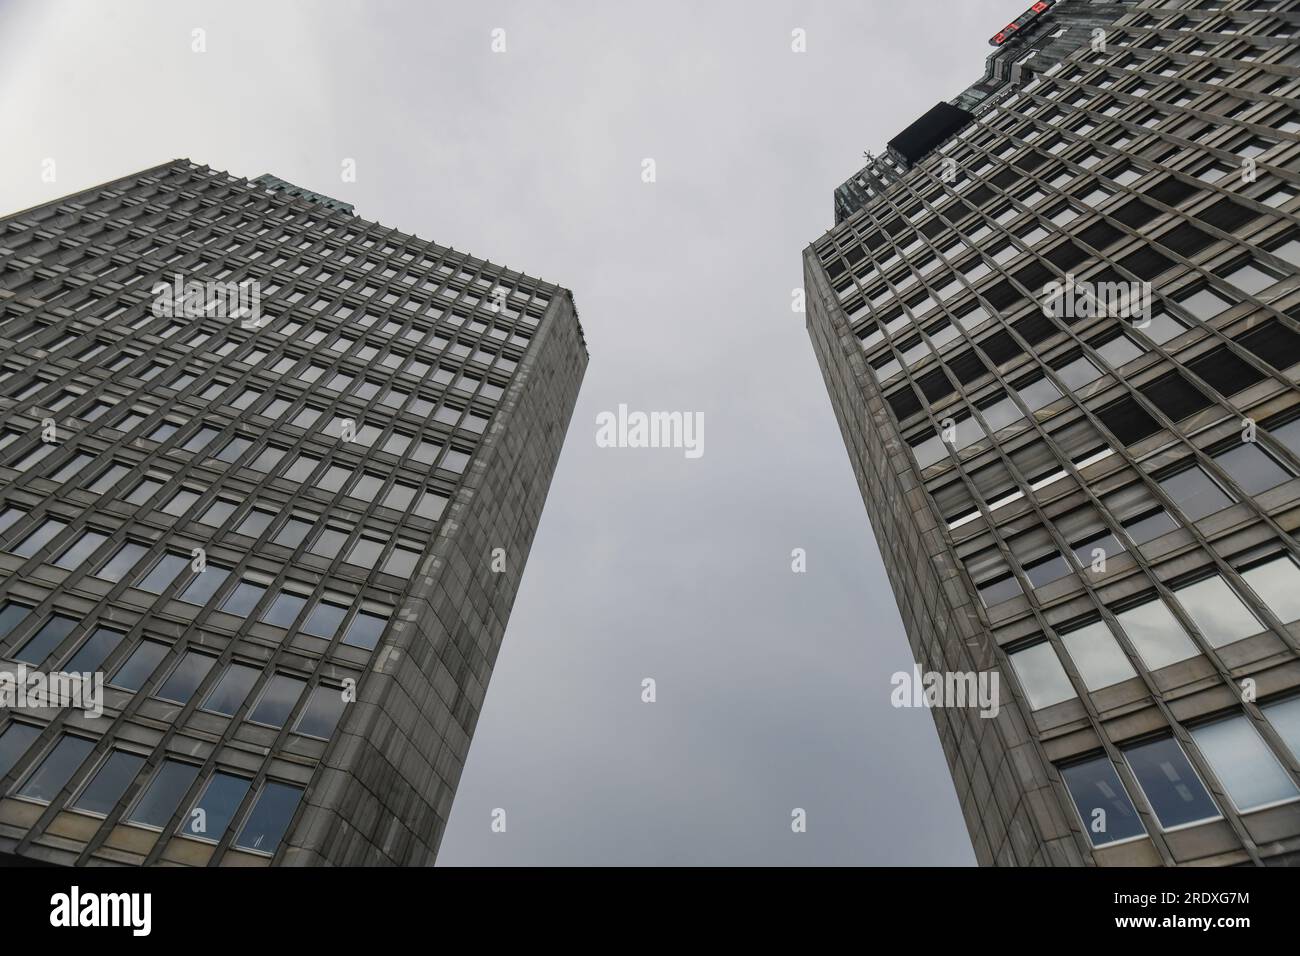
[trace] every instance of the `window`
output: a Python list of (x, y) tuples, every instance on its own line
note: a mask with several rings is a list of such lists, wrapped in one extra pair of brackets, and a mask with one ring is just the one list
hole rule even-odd
[(1221, 647), (1264, 630), (1263, 626), (1228, 585), (1221, 576), (1215, 575), (1174, 591), (1175, 596), (1213, 647)]
[(233, 662), (207, 696), (202, 705), (203, 710), (231, 717), (243, 702), (262, 673), (258, 668)]
[(57, 519), (47, 518), (15, 546), (11, 549), (12, 553), (25, 558), (31, 558), (67, 527), (67, 523)]
[(145, 763), (145, 757), (135, 753), (114, 749), (100, 766), (91, 780), (72, 805), (76, 809), (105, 816), (118, 802)]
[(1031, 709), (1038, 710), (1073, 698), (1077, 696), (1050, 642), (1042, 642), (1012, 653), (1009, 657), (1019, 681), (1029, 699)]
[(26, 619), (32, 608), (29, 606), (13, 602), (6, 602), (0, 609), (0, 640), (12, 633), (19, 623)]
[(136, 585), (139, 589), (157, 594), (162, 592), (175, 580), (178, 575), (190, 565), (190, 560), (187, 556), (171, 553), (165, 553), (142, 580)]
[(415, 510), (415, 515), (431, 520), (437, 520), (441, 515), (448, 501), (447, 497), (436, 492), (426, 490), (421, 496), (419, 503)]
[(1194, 728), (1190, 734), (1239, 812), (1247, 812), (1300, 797), (1300, 793), (1280, 763), (1243, 714)]
[(221, 605), (221, 610), (231, 614), (240, 615), (248, 615), (255, 607), (266, 592), (267, 588), (263, 585), (247, 579), (242, 579)]
[(354, 618), (346, 633), (342, 643), (371, 651), (377, 644), (388, 621), (387, 616), (381, 616), (361, 610)]
[(259, 701), (248, 718), (250, 721), (275, 727), (283, 726), (306, 685), (304, 680), (281, 674), (275, 674), (268, 683)]
[(385, 545), (383, 541), (361, 535), (357, 540), (348, 554), (346, 561), (356, 566), (368, 568), (376, 565)]
[(134, 808), (126, 817), (129, 822), (156, 828), (164, 827), (174, 813), (181, 799), (197, 777), (199, 768), (195, 765), (168, 758), (164, 761)]
[(61, 615), (54, 615), (18, 650), (13, 653), (14, 659), (28, 664), (39, 665), (76, 628), (77, 621), (72, 618)]
[(1220, 817), (1220, 813), (1177, 742), (1171, 737), (1163, 737), (1124, 748), (1124, 756), (1164, 830), (1206, 822)]
[(313, 689), (294, 729), (297, 733), (322, 739), (330, 739), (346, 706), (343, 689), (322, 684)]
[(1241, 572), (1244, 580), (1274, 614), (1285, 624), (1300, 618), (1300, 572), (1293, 560), (1285, 556), (1279, 556)]
[(198, 520), (203, 524), (219, 528), (237, 508), (237, 503), (221, 498), (217, 498)]
[(1078, 629), (1062, 634), (1061, 638), (1075, 666), (1089, 691), (1095, 691), (1135, 677), (1136, 673), (1114, 636), (1104, 622), (1097, 621)]
[(72, 569), (87, 561), (96, 550), (108, 539), (108, 535), (95, 531), (86, 531), (53, 562), (55, 566), (66, 569)]
[(393, 550), (383, 567), (384, 573), (409, 578), (418, 564), (422, 551), (418, 543), (401, 540)]
[(138, 691), (150, 677), (170, 649), (167, 645), (152, 641), (143, 641), (119, 669), (110, 682), (115, 686), (132, 691)]
[(129, 541), (122, 545), (102, 568), (97, 572), (95, 576), (114, 583), (121, 581), (145, 554), (148, 549), (143, 545)]
[(24, 723), (12, 722), (0, 734), (0, 777), (6, 775), (40, 735), (40, 729)]
[(307, 597), (287, 591), (280, 591), (264, 613), (261, 619), (264, 623), (283, 628), (289, 628), (307, 602)]
[(179, 831), (186, 835), (219, 842), (230, 824), (250, 785), (250, 781), (245, 778), (219, 771), (214, 773), (200, 798), (196, 802), (190, 812), (183, 817)]
[(170, 675), (156, 693), (157, 698), (184, 705), (188, 701), (213, 665), (216, 659), (211, 656), (193, 651), (187, 651)]
[(294, 515), (290, 517), (272, 539), (274, 543), (290, 548), (295, 548), (302, 543), (315, 525), (315, 520)]
[(331, 465), (317, 481), (317, 488), (329, 492), (337, 492), (351, 476), (352, 470), (338, 465)]
[(1196, 655), (1199, 651), (1163, 602), (1156, 598), (1118, 613), (1117, 620), (1128, 636), (1148, 668), (1154, 670)]
[(1088, 761), (1061, 768), (1060, 773), (1093, 846), (1099, 847), (1145, 835), (1146, 831), (1111, 761), (1105, 756), (1099, 756)]
[[(1288, 699), (1261, 705), (1261, 710), (1295, 757), (1300, 760), (1300, 697), (1293, 697)], [(5, 772), (2, 758), (0, 758), (0, 776)]]
[(276, 516), (274, 512), (255, 507), (251, 509), (244, 519), (236, 528), (237, 533), (252, 537), (259, 537), (274, 520)]
[(64, 734), (18, 791), (19, 796), (44, 802), (51, 802), (60, 792), (93, 749), (93, 741), (80, 737)]
[(97, 627), (62, 669), (70, 673), (85, 673), (97, 671), (108, 657), (117, 648), (125, 634), (120, 631), (104, 627)]
[(1199, 466), (1193, 465), (1188, 468), (1158, 479), (1158, 483), (1169, 497), (1188, 518), (1196, 520), (1218, 511), (1232, 504), (1232, 500), (1211, 480)]
[(302, 626), (301, 631), (308, 634), (328, 639), (332, 638), (337, 632), (348, 611), (347, 607), (333, 602), (325, 601), (320, 601), (313, 610)]
[(1254, 443), (1242, 443), (1213, 456), (1213, 460), (1248, 494), (1256, 494), (1289, 480), (1292, 476)]
[(299, 787), (268, 780), (264, 785), (234, 844), (238, 848), (273, 854), (277, 848), (299, 804), (303, 791)]
[(231, 572), (231, 569), (218, 565), (210, 564), (205, 566), (203, 571), (197, 572), (183, 592), (179, 596), (180, 601), (201, 606), (205, 605), (223, 584)]
[(182, 488), (161, 508), (164, 512), (175, 516), (179, 516), (185, 513), (199, 498), (199, 492), (186, 488)]
[(349, 531), (328, 524), (321, 532), (309, 550), (318, 555), (332, 559), (343, 551)]

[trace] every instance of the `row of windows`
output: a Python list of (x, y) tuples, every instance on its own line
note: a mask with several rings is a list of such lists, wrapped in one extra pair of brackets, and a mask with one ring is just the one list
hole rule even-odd
[[(1267, 630), (1248, 605), (1220, 575), (1216, 574), (1173, 588), (1174, 600), (1212, 647), (1219, 648)], [(1200, 654), (1200, 649), (1162, 598), (1149, 596), (1114, 609), (1115, 619), (1148, 670), (1153, 671)], [(1096, 691), (1138, 676), (1105, 621), (1096, 620), (1058, 634), (1088, 692)], [(1009, 658), (1033, 711), (1074, 699), (1077, 693), (1051, 642), (1040, 642), (1009, 653)], [(1241, 578), (1283, 625), (1300, 619), (1300, 569), (1290, 557), (1278, 556), (1241, 571)]]
[[(1246, 716), (1238, 715), (1190, 728), (1191, 736), (1237, 811), (1244, 814), (1299, 799), (1300, 793), (1292, 778)], [(1176, 739), (1170, 735), (1122, 746), (1121, 753), (1162, 831), (1172, 831), (1221, 819), (1222, 812)], [(1094, 848), (1141, 838), (1147, 832), (1113, 763), (1104, 755), (1060, 768), (1060, 772)], [(1294, 755), (1300, 754), (1300, 697), (1260, 706), (1270, 723)]]
[[(193, 573), (175, 595), (178, 601), (202, 607), (209, 605), (219, 594), (221, 599), (213, 609), (246, 619), (261, 606), (260, 622), (288, 630), (296, 625), (299, 632), (330, 642), (341, 633), (342, 644), (368, 651), (376, 647), (390, 616), (386, 607), (369, 601), (349, 619), (353, 604), (347, 596), (330, 592), (312, 604), (310, 586), (290, 581), (272, 592), (272, 577), (251, 570), (235, 577), (232, 569), (216, 564), (210, 564)], [(71, 618), (56, 614), (10, 654), (24, 663), (39, 664), (58, 647), (77, 624)], [(135, 585), (142, 590), (158, 594), (172, 586), (191, 565), (189, 557), (165, 553)], [(0, 640), (24, 629), (34, 608), (20, 601), (7, 600), (0, 608)], [(133, 565), (145, 552), (145, 547), (129, 541), (96, 576), (109, 580), (120, 580), (126, 566)]]
[[(262, 854), (275, 853), (297, 809), (303, 793), (302, 787), (270, 779), (264, 781), (249, 801), (253, 780), (237, 773), (217, 769), (209, 775), (187, 813), (183, 815), (176, 832), (200, 840), (218, 843), (236, 821), (241, 806), (248, 806), (232, 840), (233, 847)], [(127, 823), (160, 831), (174, 819), (183, 799), (198, 779), (202, 767), (184, 760), (168, 757), (163, 759), (122, 818)], [(75, 789), (67, 805), (70, 809), (100, 817), (109, 815), (146, 767), (147, 755), (123, 747), (111, 749), (86, 777), (83, 785)], [(41, 803), (53, 802), (91, 756), (95, 741), (73, 734), (63, 734), (15, 787), (14, 796)], [(0, 733), (0, 777), (6, 774), (38, 738), (40, 728), (15, 720)]]
[[(1196, 521), (1233, 505), (1235, 498), (1197, 464), (1180, 463), (1154, 474), (1154, 482), (1174, 502), (1182, 520)], [(1210, 457), (1247, 496), (1258, 495), (1295, 477), (1255, 443), (1233, 443), (1210, 452)], [(1043, 532), (1025, 530), (1007, 541), (1034, 589), (1042, 587), (1076, 570)], [(1110, 512), (1136, 545), (1141, 545), (1181, 525), (1153, 498), (1147, 497), (1144, 505), (1133, 507), (1137, 488), (1107, 495), (1116, 507)], [(1124, 551), (1127, 547), (1097, 520), (1074, 520), (1086, 514), (1073, 512), (1061, 517), (1061, 525), (1080, 568), (1088, 570), (1095, 564), (1099, 547), (1103, 559)], [(996, 548), (987, 549), (965, 559), (986, 608), (1021, 594), (1021, 583), (1006, 567)], [(1300, 418), (1270, 432), (1288, 449), (1300, 457)], [(992, 498), (999, 507), (1011, 502), (1005, 495)], [(1086, 518), (1097, 518), (1089, 505)]]

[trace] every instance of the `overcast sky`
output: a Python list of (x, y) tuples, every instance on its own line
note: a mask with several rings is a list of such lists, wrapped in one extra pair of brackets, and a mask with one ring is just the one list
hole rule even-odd
[[(246, 177), (266, 172), (354, 203), (360, 215), (572, 288), (592, 358), (442, 845), (440, 864), (973, 864), (973, 855), (929, 713), (890, 707), (890, 676), (913, 662), (801, 316), (791, 312), (791, 290), (801, 284), (801, 249), (832, 225), (832, 190), (914, 118), (979, 78), (991, 34), (1023, 11), (1025, 0), (584, 3), (78, 2), (0, 0), (0, 215), (182, 156)], [(618, 407), (704, 413), (704, 451), (597, 448), (595, 418)], [(807, 549), (807, 573), (791, 572), (791, 549)], [(791, 832), (792, 809), (807, 810), (807, 833)], [(507, 810), (506, 833), (490, 831), (493, 809)], [(657, 681), (656, 703), (640, 700), (645, 677)], [(806, 30), (806, 53), (791, 51), (793, 30)], [(58, 181), (41, 181), (42, 161), (53, 158)], [(340, 181), (344, 160), (356, 161), (356, 183)], [(654, 159), (656, 182), (642, 182), (643, 160)], [(202, 29), (207, 52), (193, 52), (195, 28)], [(505, 52), (492, 52), (496, 29), (504, 30)]]

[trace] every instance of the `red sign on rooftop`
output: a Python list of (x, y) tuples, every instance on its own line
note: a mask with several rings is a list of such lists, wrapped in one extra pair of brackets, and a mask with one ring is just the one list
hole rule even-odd
[(1007, 25), (990, 39), (989, 44), (995, 46), (1001, 46), (1055, 5), (1058, 0), (1038, 0), (1022, 15)]

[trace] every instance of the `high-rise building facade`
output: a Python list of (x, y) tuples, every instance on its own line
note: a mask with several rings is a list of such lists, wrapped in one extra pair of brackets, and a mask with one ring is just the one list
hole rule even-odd
[(1300, 412), (1300, 45), (1300, 4), (1294, 0), (1156, 0), (1102, 4), (1063, 0), (1036, 6), (1021, 36), (1003, 37), (980, 89), (930, 111), (836, 193), (837, 226), (804, 251), (808, 328), (919, 668), (958, 690), (964, 675), (997, 674), (1001, 708), (994, 717), (937, 692), (932, 712), (979, 862), (986, 865), (1283, 865), (1300, 863)]
[[(179, 160), (0, 219), (0, 694), (0, 854), (57, 864), (194, 865), (427, 864), (433, 862), (587, 361), (582, 331), (567, 290), (356, 217), (349, 206), (268, 176), (252, 182)], [(103, 693), (19, 698), (11, 674), (54, 682), (61, 673), (101, 675)]]

